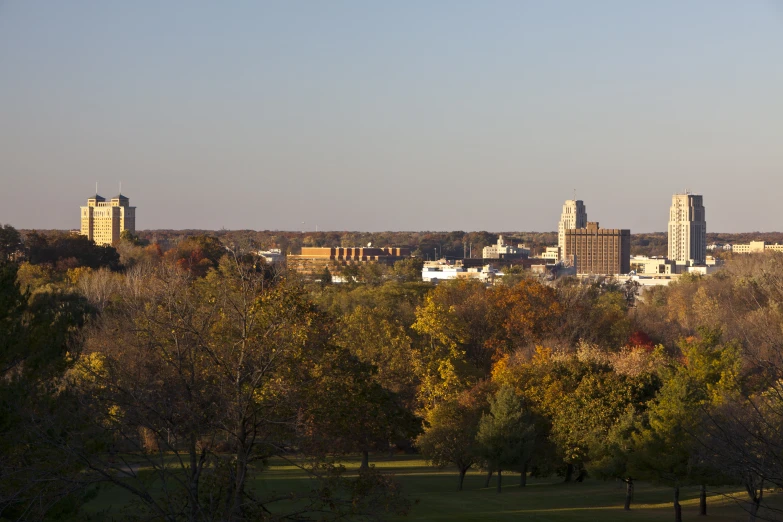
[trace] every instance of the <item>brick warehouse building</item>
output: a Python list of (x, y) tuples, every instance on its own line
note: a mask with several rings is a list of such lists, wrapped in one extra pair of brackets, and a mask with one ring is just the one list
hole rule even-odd
[(351, 264), (370, 263), (376, 262), (390, 265), (397, 261), (411, 257), (409, 248), (391, 247), (378, 248), (374, 247), (303, 247), (300, 255), (287, 255), (287, 265), (289, 269), (296, 271), (305, 275), (313, 275), (320, 274), (325, 267), (330, 268), (344, 266)]

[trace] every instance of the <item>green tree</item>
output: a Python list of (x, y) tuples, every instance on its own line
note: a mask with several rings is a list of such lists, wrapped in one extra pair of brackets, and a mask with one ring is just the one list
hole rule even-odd
[(332, 284), (332, 275), (328, 267), (324, 267), (324, 269), (321, 274), (319, 278), (320, 284), (322, 288)]
[(386, 389), (373, 378), (373, 367), (359, 361), (346, 350), (335, 350), (329, 352), (319, 366), (316, 374), (318, 385), (311, 388), (310, 407), (306, 414), (308, 438), (304, 442), (310, 453), (362, 453), (361, 470), (369, 470), (369, 455), (371, 451), (389, 451), (395, 441), (410, 440), (420, 432), (421, 422), (405, 405), (398, 394)]
[(25, 242), (25, 248), (28, 260), (32, 264), (48, 264), (53, 266), (64, 265), (68, 268), (73, 268), (77, 266), (87, 267), (96, 269), (102, 267), (116, 270), (120, 268), (120, 260), (118, 252), (111, 246), (97, 245), (85, 236), (62, 233), (56, 233), (49, 236), (33, 232), (27, 235)]
[(21, 237), (18, 231), (10, 225), (6, 224), (7, 225), (0, 225), (0, 262), (10, 260), (22, 247)]
[(590, 434), (590, 457), (587, 466), (591, 474), (601, 479), (612, 479), (621, 478), (626, 485), (626, 492), (624, 510), (630, 510), (634, 492), (634, 479), (629, 471), (628, 460), (633, 447), (633, 437), (636, 432), (641, 421), (640, 416), (632, 405), (628, 405), (623, 413), (606, 433), (595, 431)]
[(375, 286), (382, 284), (388, 277), (389, 268), (384, 264), (377, 262), (366, 262), (358, 265), (358, 281)]
[(489, 413), (483, 414), (479, 422), (477, 440), (480, 446), (482, 455), (490, 467), (497, 471), (497, 492), (501, 493), (502, 483), (502, 469), (521, 468), (522, 475), (526, 475), (527, 467), (533, 452), (535, 440), (535, 429), (531, 414), (524, 406), (512, 387), (508, 386), (501, 386), (493, 397), (489, 398)]
[(148, 246), (149, 242), (140, 238), (140, 237), (129, 230), (123, 230), (120, 234), (120, 240), (128, 243), (134, 246)]
[(722, 401), (725, 396), (737, 389), (740, 366), (740, 352), (737, 343), (721, 344), (721, 333), (715, 330), (702, 329), (699, 339), (687, 339), (680, 343), (684, 361), (670, 369), (661, 389), (648, 409), (645, 424), (634, 436), (634, 447), (629, 464), (633, 476), (642, 476), (673, 487), (675, 520), (681, 522), (681, 507), (679, 503), (679, 491), (681, 486), (691, 484), (702, 484), (701, 512), (706, 513), (706, 484), (726, 481), (725, 475), (720, 468), (715, 468), (703, 459), (699, 441), (703, 432), (703, 412)]
[(422, 280), (422, 276), (423, 260), (420, 258), (410, 258), (395, 262), (393, 266), (393, 274), (396, 279), (401, 282), (416, 282)]
[(71, 516), (84, 499), (82, 463), (59, 453), (59, 446), (73, 429), (78, 429), (81, 418), (77, 402), (69, 389), (63, 386), (63, 376), (78, 355), (80, 347), (78, 333), (91, 311), (83, 298), (71, 293), (55, 292), (22, 293), (16, 278), (18, 265), (0, 262), (0, 456), (0, 518), (18, 520), (56, 519)]
[(566, 481), (570, 480), (572, 471), (585, 469), (596, 450), (595, 444), (600, 446), (607, 441), (607, 437), (617, 423), (628, 411), (641, 406), (645, 401), (650, 399), (656, 387), (648, 375), (633, 377), (617, 374), (610, 366), (584, 360), (571, 362), (569, 369), (576, 373), (572, 376), (575, 386), (559, 398), (551, 410), (552, 425), (551, 438), (567, 466), (566, 473)]

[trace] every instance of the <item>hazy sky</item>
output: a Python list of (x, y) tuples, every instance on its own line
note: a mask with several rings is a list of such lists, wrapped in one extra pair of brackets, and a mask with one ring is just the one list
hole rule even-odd
[(783, 0), (561, 1), (211, 1), (62, 1), (0, 0), (0, 221), (21, 228), (78, 228), (79, 210), (99, 182), (100, 195), (114, 196), (119, 182), (137, 209), (137, 228), (279, 229), (342, 230), (556, 230), (563, 201), (576, 193), (587, 204), (588, 218), (611, 228), (629, 228), (634, 232), (666, 230), (671, 195), (687, 188), (704, 195), (709, 231), (783, 230)]

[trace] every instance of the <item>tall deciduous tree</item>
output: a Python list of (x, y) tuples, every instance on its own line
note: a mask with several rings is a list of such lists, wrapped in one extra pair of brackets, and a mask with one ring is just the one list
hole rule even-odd
[(5, 225), (0, 225), (0, 262), (6, 261), (16, 254), (16, 252), (22, 248), (22, 243), (20, 234), (15, 228), (7, 224)]
[[(291, 502), (291, 495), (258, 494), (248, 486), (252, 477), (263, 469), (266, 457), (287, 454), (296, 447), (309, 413), (319, 405), (311, 403), (326, 378), (322, 368), (330, 363), (329, 322), (298, 285), (282, 280), (269, 282), (260, 264), (247, 261), (244, 256), (227, 256), (203, 278), (195, 278), (190, 270), (165, 264), (155, 267), (138, 267), (128, 274), (118, 302), (107, 308), (88, 340), (89, 354), (72, 374), (72, 381), (81, 391), (85, 406), (94, 414), (94, 430), (110, 436), (106, 451), (97, 456), (87, 454), (86, 441), (74, 440), (68, 450), (86, 459), (93, 474), (134, 494), (152, 515), (167, 520), (244, 520), (261, 518), (271, 510), (286, 513), (280, 503)], [(310, 471), (332, 485), (288, 507), (302, 513), (320, 513), (323, 518), (385, 507), (396, 509), (403, 503), (367, 505), (366, 501), (389, 483), (369, 470), (358, 479), (364, 486), (349, 486), (334, 467), (317, 458)], [(131, 456), (151, 468), (155, 479), (152, 484), (123, 459)], [(398, 498), (392, 489), (389, 498)]]
[(63, 387), (63, 374), (73, 362), (79, 351), (79, 330), (90, 313), (90, 309), (83, 298), (68, 292), (39, 292), (33, 295), (22, 293), (16, 280), (17, 265), (0, 262), (0, 456), (0, 518), (12, 520), (38, 520), (64, 516), (76, 508), (84, 496), (76, 493), (83, 482), (82, 466), (78, 459), (60, 454), (52, 440), (59, 441), (68, 438), (70, 431), (79, 426), (72, 394)]
[(477, 442), (478, 427), (484, 407), (485, 399), (477, 400), (469, 390), (454, 399), (441, 402), (428, 412), (425, 421), (425, 431), (417, 438), (417, 444), (423, 456), (429, 460), (434, 465), (441, 468), (450, 465), (456, 466), (459, 474), (459, 481), (458, 490), (462, 491), (465, 475), (470, 468), (481, 461), (481, 450)]
[(351, 312), (343, 316), (335, 333), (336, 344), (347, 349), (361, 361), (376, 368), (373, 377), (383, 387), (400, 395), (405, 399), (412, 402), (415, 382), (412, 340), (403, 325), (387, 312), (385, 308), (372, 308), (360, 304)]
[[(469, 346), (475, 347), (468, 323), (462, 314), (457, 313), (458, 303), (464, 303), (466, 296), (473, 295), (483, 291), (480, 285), (474, 285), (464, 282), (458, 282), (448, 285), (441, 285), (427, 295), (423, 305), (416, 310), (416, 322), (411, 327), (423, 337), (415, 362), (415, 371), (421, 383), (419, 390), (419, 401), (423, 409), (431, 408), (441, 401), (452, 399), (477, 381), (482, 372), (470, 362), (467, 351)], [(471, 311), (470, 315), (482, 316)]]
[(421, 422), (405, 405), (398, 394), (384, 387), (373, 378), (374, 367), (360, 361), (346, 350), (336, 347), (330, 347), (315, 370), (317, 386), (311, 388), (310, 407), (303, 415), (306, 420), (305, 425), (308, 436), (303, 442), (310, 453), (362, 453), (361, 470), (369, 469), (369, 452), (374, 451), (389, 451), (396, 441), (409, 440), (419, 434)]

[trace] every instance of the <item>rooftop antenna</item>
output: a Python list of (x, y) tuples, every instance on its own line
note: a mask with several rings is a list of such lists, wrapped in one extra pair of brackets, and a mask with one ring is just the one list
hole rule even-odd
[(119, 194), (121, 195), (122, 190), (121, 187), (121, 180), (119, 183)]
[(98, 192), (98, 183), (96, 180), (95, 187), (95, 193), (97, 196)]
[(574, 201), (576, 201), (576, 189), (574, 189), (573, 192)]

